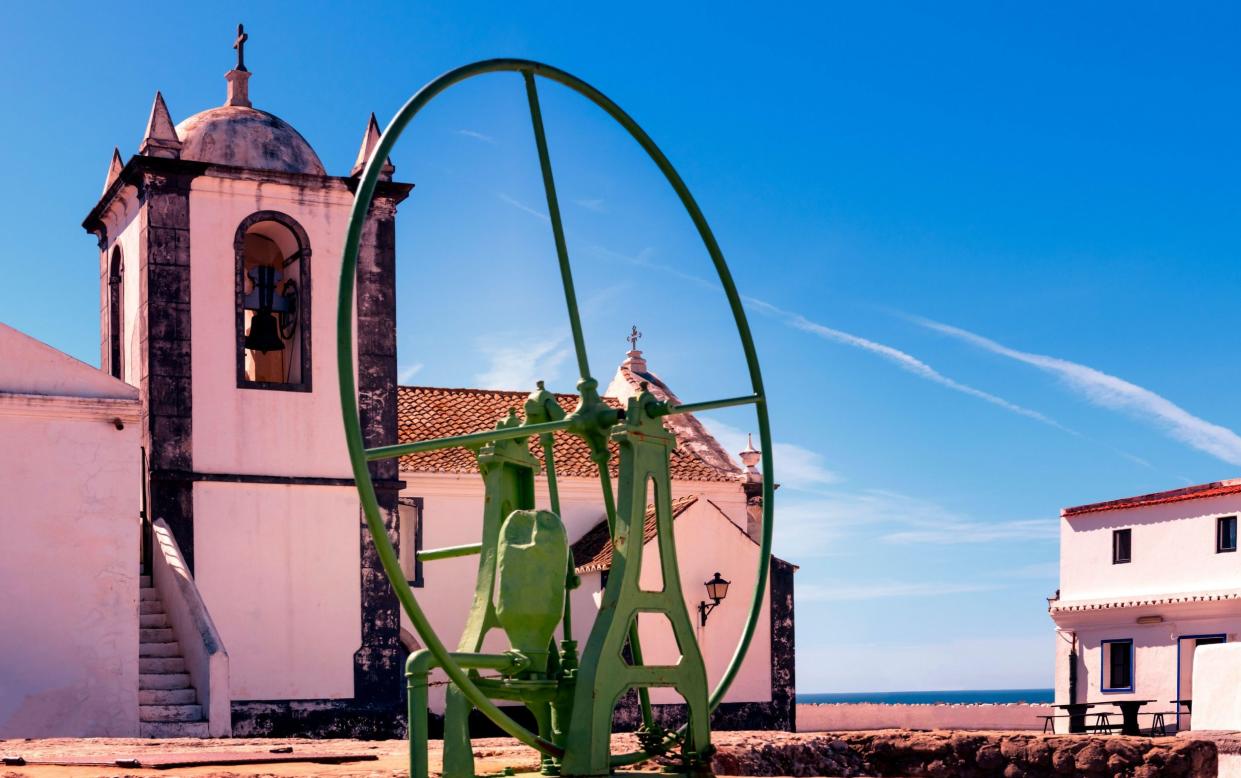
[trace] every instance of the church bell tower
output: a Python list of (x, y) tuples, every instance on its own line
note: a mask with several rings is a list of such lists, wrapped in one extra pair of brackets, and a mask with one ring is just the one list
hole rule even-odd
[[(252, 105), (244, 57), (247, 35), (238, 27), (236, 66), (226, 74), (226, 102), (175, 123), (164, 99), (157, 91), (138, 152), (126, 161), (114, 150), (102, 195), (82, 225), (99, 240), (102, 367), (140, 390), (148, 523), (163, 519), (172, 530), (230, 654), (234, 720), (245, 720), (253, 700), (295, 709), (292, 700), (341, 707), (398, 703), (399, 611), (362, 524), (342, 431), (335, 368), (335, 313), (341, 248), (358, 177), (380, 134), (372, 114), (354, 168), (345, 176), (329, 175), (313, 148), (289, 123)], [(395, 233), (397, 208), (413, 185), (395, 182), (388, 162), (374, 199), (359, 258), (355, 327), (360, 410), (368, 446), (396, 443)], [(382, 504), (395, 527), (400, 483), (395, 460), (371, 465)]]

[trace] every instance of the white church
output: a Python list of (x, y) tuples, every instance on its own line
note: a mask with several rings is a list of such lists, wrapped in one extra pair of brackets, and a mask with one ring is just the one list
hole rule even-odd
[[(358, 176), (380, 132), (372, 115), (353, 171), (330, 176), (310, 144), (288, 123), (253, 106), (240, 55), (223, 104), (176, 122), (158, 92), (138, 152), (127, 159), (114, 152), (102, 193), (82, 224), (98, 243), (102, 370), (86, 365), (25, 334), (0, 325), (0, 630), (0, 738), (63, 736), (213, 736), (288, 735), (400, 737), (405, 729), (403, 659), (419, 645), (399, 611), (361, 517), (340, 421), (334, 346), (339, 254)], [(740, 464), (689, 414), (665, 421), (678, 440), (670, 465), (685, 603), (696, 622), (711, 685), (722, 675), (743, 626), (746, 596), (724, 599), (706, 615), (704, 582), (720, 572), (741, 593), (752, 588), (762, 512), (758, 451), (738, 452)], [(398, 209), (418, 207), (389, 162), (375, 196), (359, 259), (355, 352), (363, 426), (378, 442), (394, 443), (490, 429), (536, 387), (442, 388), (397, 386), (395, 270)], [(409, 578), (439, 634), (453, 640), (463, 627), (477, 564), (471, 557), (420, 562), (416, 550), (478, 542), (483, 484), (471, 452), (452, 448), (382, 463), (376, 487)], [(744, 667), (714, 717), (717, 728), (795, 728), (793, 565), (773, 558), (765, 610)], [(555, 448), (562, 511), (583, 585), (573, 592), (574, 638), (585, 642), (611, 557), (596, 471), (581, 441), (565, 435)], [(674, 397), (634, 342), (604, 394), (621, 404), (645, 381), (662, 400)], [(641, 640), (652, 660), (676, 648), (643, 622)], [(677, 702), (655, 691), (653, 700), (674, 716)], [(538, 504), (546, 505), (546, 485), (540, 478)], [(577, 396), (556, 395), (567, 410)]]

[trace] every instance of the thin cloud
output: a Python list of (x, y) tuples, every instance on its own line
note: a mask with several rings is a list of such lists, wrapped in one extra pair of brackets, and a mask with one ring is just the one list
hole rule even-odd
[(988, 543), (1002, 541), (1021, 541), (1054, 540), (1058, 538), (1059, 530), (1057, 522), (1052, 519), (1031, 519), (1000, 522), (977, 522), (971, 521), (951, 522), (935, 527), (900, 531), (883, 535), (880, 539), (886, 542), (901, 544), (925, 544), (948, 545)]
[(918, 317), (909, 317), (917, 324), (1004, 357), (1033, 366), (1058, 377), (1072, 390), (1097, 406), (1125, 413), (1162, 429), (1171, 437), (1230, 464), (1241, 465), (1241, 437), (1231, 430), (1195, 416), (1155, 392), (1088, 366), (1055, 357), (1019, 351), (977, 334), (946, 324)]
[(493, 145), (497, 144), (497, 140), (493, 137), (477, 131), (469, 129), (456, 129), (457, 134), (484, 142)]
[(1027, 417), (1072, 434), (1077, 434), (1041, 413), (1024, 407), (987, 392), (959, 382), (940, 373), (926, 363), (907, 353), (892, 347), (814, 322), (797, 313), (785, 310), (761, 300), (746, 297), (744, 302), (758, 311), (781, 319), (789, 326), (827, 340), (870, 352), (917, 376), (963, 394), (979, 399), (1019, 415)]
[(548, 215), (514, 198), (506, 193), (501, 192), (496, 194), (500, 200), (513, 207), (546, 222), (550, 221)]
[(424, 367), (424, 363), (419, 362), (407, 366), (401, 369), (398, 374), (398, 384), (405, 384), (414, 378)]
[[(778, 482), (785, 488), (809, 491), (841, 481), (840, 476), (826, 467), (821, 453), (794, 444), (773, 442), (773, 466)], [(735, 456), (748, 445), (747, 434), (739, 429), (716, 419), (708, 419), (700, 415), (699, 419), (706, 425), (709, 431), (729, 453)]]
[[(478, 343), (478, 349), (488, 360), (487, 370), (475, 376), (476, 385), (480, 387), (511, 390), (533, 390), (538, 380), (554, 381), (559, 375), (560, 365), (570, 356), (571, 351), (566, 344), (566, 338), (562, 337), (518, 346), (498, 346), (486, 341)], [(520, 342), (521, 338), (503, 337), (504, 343)]]
[(580, 199), (575, 199), (574, 203), (587, 210), (598, 213), (606, 213), (605, 202), (602, 198), (584, 198)]
[(990, 583), (940, 582), (882, 580), (866, 583), (853, 581), (832, 583), (811, 583), (798, 585), (797, 596), (799, 601), (824, 602), (855, 601), (919, 597), (937, 597), (946, 595), (992, 591), (1002, 587)]

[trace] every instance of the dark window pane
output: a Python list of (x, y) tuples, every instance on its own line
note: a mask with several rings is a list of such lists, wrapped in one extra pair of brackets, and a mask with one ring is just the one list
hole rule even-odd
[(1108, 682), (1108, 689), (1126, 689), (1131, 687), (1132, 651), (1132, 644), (1128, 642), (1113, 642), (1108, 644), (1110, 657), (1110, 670)]
[(1217, 531), (1217, 551), (1223, 552), (1228, 551), (1235, 551), (1237, 547), (1237, 517), (1232, 516), (1228, 517), (1222, 517), (1218, 520)]
[(1113, 537), (1113, 564), (1131, 562), (1131, 529), (1114, 530)]

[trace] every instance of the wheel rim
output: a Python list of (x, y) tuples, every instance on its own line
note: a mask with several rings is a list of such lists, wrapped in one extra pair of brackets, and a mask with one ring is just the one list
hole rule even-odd
[[(467, 700), (509, 735), (547, 755), (561, 757), (564, 749), (521, 726), (485, 695), (452, 658), (422, 610), (405, 577), (384, 525), (367, 462), (381, 457), (365, 448), (358, 411), (354, 376), (353, 309), (358, 253), (362, 232), (382, 167), (398, 139), (414, 118), (435, 97), (456, 84), (480, 75), (502, 72), (520, 73), (527, 85), (556, 241), (582, 381), (590, 378), (564, 242), (539, 113), (534, 77), (538, 76), (570, 88), (604, 110), (622, 126), (656, 164), (690, 216), (712, 260), (729, 303), (745, 355), (753, 394), (746, 404), (754, 404), (759, 429), (763, 474), (763, 513), (758, 566), (746, 623), (729, 664), (707, 702), (712, 711), (719, 705), (738, 672), (753, 637), (760, 616), (770, 570), (774, 504), (772, 447), (768, 412), (759, 363), (743, 305), (714, 234), (684, 182), (656, 144), (628, 114), (598, 90), (573, 75), (543, 63), (519, 59), (493, 59), (472, 63), (445, 73), (422, 87), (400, 110), (385, 129), (362, 174), (350, 214), (342, 262), (337, 313), (337, 365), (342, 415), (351, 466), (366, 522), (384, 570), (407, 616), (426, 647)], [(657, 754), (640, 750), (611, 757), (613, 766), (633, 765)], [(666, 737), (665, 746), (673, 744), (684, 733), (684, 728)], [(742, 403), (722, 400), (717, 407)]]

